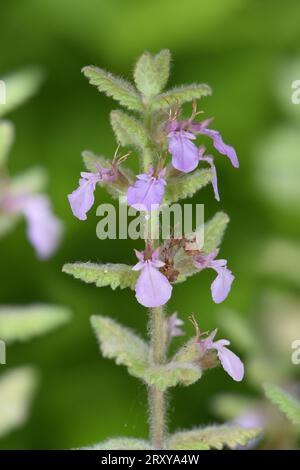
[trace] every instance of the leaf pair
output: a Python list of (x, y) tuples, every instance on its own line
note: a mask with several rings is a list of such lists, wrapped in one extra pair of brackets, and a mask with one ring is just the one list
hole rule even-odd
[(201, 376), (201, 369), (193, 364), (176, 361), (172, 361), (164, 365), (158, 366), (152, 366), (150, 363), (150, 353), (148, 344), (129, 329), (119, 324), (110, 318), (97, 315), (91, 318), (91, 322), (97, 338), (103, 356), (115, 360), (117, 364), (126, 366), (130, 374), (145, 381), (149, 385), (154, 385), (162, 391), (178, 384), (189, 385), (198, 380)]
[(172, 89), (164, 93), (160, 94), (167, 82), (169, 76), (171, 56), (169, 50), (163, 50), (155, 55), (148, 53), (143, 54), (138, 61), (135, 68), (134, 75), (135, 82), (137, 89), (130, 83), (119, 77), (117, 77), (102, 69), (94, 66), (86, 66), (81, 70), (89, 80), (91, 84), (96, 86), (98, 90), (113, 98), (121, 104), (131, 110), (139, 112), (143, 112), (145, 108), (145, 104), (150, 105), (154, 109), (167, 108), (174, 104), (179, 105), (211, 94), (211, 90), (209, 86), (205, 84), (195, 84)]
[[(132, 266), (123, 264), (113, 264), (109, 263), (105, 264), (87, 263), (78, 262), (76, 263), (68, 263), (63, 266), (63, 272), (67, 273), (87, 283), (94, 283), (99, 287), (103, 287), (110, 286), (113, 290), (118, 287), (122, 289), (128, 287), (134, 290), (139, 273), (132, 270)], [(219, 247), (221, 242), (229, 220), (228, 216), (224, 212), (219, 212), (208, 222), (204, 225), (204, 236), (205, 240), (203, 249), (205, 253), (209, 253)], [(176, 259), (176, 269), (180, 269), (180, 275), (177, 282), (182, 282), (188, 277), (198, 272), (194, 265), (191, 257), (186, 255), (182, 249)]]
[[(166, 450), (203, 450), (216, 449), (220, 450), (225, 447), (230, 449), (234, 449), (238, 446), (245, 446), (251, 440), (256, 438), (260, 434), (260, 430), (255, 428), (251, 429), (246, 429), (236, 426), (210, 426), (205, 428), (196, 428), (190, 431), (182, 431), (171, 435), (166, 444)], [(83, 450), (155, 450), (146, 440), (134, 439), (124, 437), (122, 438), (108, 439), (108, 440), (90, 447), (83, 448)]]

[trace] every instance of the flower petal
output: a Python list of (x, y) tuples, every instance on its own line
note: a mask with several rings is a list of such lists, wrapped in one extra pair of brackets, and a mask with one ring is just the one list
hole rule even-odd
[(195, 144), (190, 141), (192, 134), (187, 133), (183, 131), (173, 132), (169, 134), (169, 143), (168, 147), (169, 151), (172, 156), (172, 163), (173, 167), (182, 172), (187, 173), (192, 171), (198, 166), (199, 158), (198, 150)]
[(167, 278), (154, 267), (152, 266), (151, 261), (147, 261), (144, 266), (136, 284), (135, 288), (136, 294), (137, 299), (140, 304), (146, 307), (158, 307), (165, 304), (169, 300), (171, 296), (172, 291), (172, 287)]
[(218, 356), (223, 367), (226, 372), (236, 381), (242, 381), (244, 374), (244, 366), (242, 362), (237, 355), (227, 348), (226, 347), (222, 347), (217, 349)]
[(211, 263), (210, 267), (214, 269), (218, 274), (217, 276), (211, 285), (211, 289), (212, 297), (215, 303), (220, 303), (224, 301), (229, 294), (234, 277), (231, 272), (226, 266), (222, 266), (219, 262), (224, 260), (216, 260)]
[(138, 175), (137, 179), (133, 186), (130, 186), (127, 191), (127, 203), (135, 209), (141, 211), (150, 211), (153, 209), (158, 207), (162, 202), (163, 197), (166, 183), (164, 178), (156, 178), (146, 174), (141, 174), (143, 175)]
[(45, 259), (51, 256), (56, 249), (62, 234), (62, 225), (60, 221), (52, 212), (52, 211), (49, 199), (43, 195), (36, 195), (26, 199), (23, 206), (21, 209), (27, 221), (27, 234), (30, 241), (34, 247), (39, 258)]
[(86, 214), (91, 208), (94, 202), (94, 193), (96, 185), (96, 180), (91, 178), (87, 179), (81, 178), (79, 182), (79, 187), (71, 193), (68, 197), (69, 202), (73, 213), (75, 217), (76, 217), (80, 220), (86, 220), (87, 218)]

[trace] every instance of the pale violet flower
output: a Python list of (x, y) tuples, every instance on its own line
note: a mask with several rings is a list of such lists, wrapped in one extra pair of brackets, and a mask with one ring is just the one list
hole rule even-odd
[(231, 272), (227, 267), (227, 261), (224, 259), (217, 260), (215, 259), (219, 251), (217, 250), (207, 255), (202, 254), (196, 255), (193, 259), (195, 266), (200, 270), (207, 268), (213, 269), (217, 272), (217, 276), (211, 285), (211, 289), (212, 297), (215, 303), (220, 303), (224, 301), (229, 294), (234, 277)]
[(172, 157), (172, 166), (176, 169), (182, 172), (187, 173), (193, 171), (198, 165), (199, 160), (198, 149), (196, 145), (191, 141), (196, 139), (194, 134), (181, 129), (177, 130), (173, 130), (168, 133), (168, 149)]
[(99, 168), (96, 173), (90, 172), (81, 172), (81, 177), (79, 181), (79, 187), (67, 196), (74, 216), (81, 220), (86, 220), (87, 218), (86, 214), (90, 210), (94, 203), (94, 193), (96, 186), (98, 182), (109, 181), (113, 181), (115, 178), (115, 171), (111, 168)]
[(184, 333), (181, 328), (181, 326), (185, 323), (179, 318), (178, 317), (177, 312), (175, 312), (167, 318), (167, 322), (168, 334), (169, 338), (176, 337), (184, 335)]
[(61, 239), (63, 229), (61, 221), (53, 214), (50, 201), (48, 197), (42, 194), (35, 195), (8, 195), (3, 202), (4, 209), (9, 213), (21, 214), (25, 217), (27, 224), (27, 235), (29, 240), (35, 249), (37, 256), (42, 259), (47, 259), (54, 253)]
[(158, 269), (165, 265), (159, 258), (159, 251), (157, 250), (153, 251), (148, 248), (147, 254), (134, 250), (139, 261), (132, 269), (135, 271), (141, 271), (135, 287), (136, 297), (139, 303), (144, 306), (149, 308), (162, 306), (170, 299), (172, 291), (172, 287), (167, 278)]
[(211, 129), (207, 129), (212, 120), (208, 119), (199, 123), (191, 123), (190, 128), (191, 132), (206, 135), (213, 140), (213, 144), (216, 149), (220, 154), (225, 155), (229, 158), (232, 164), (235, 168), (239, 168), (239, 163), (235, 149), (229, 145), (224, 143), (222, 137), (219, 132), (219, 131)]
[(137, 179), (133, 186), (130, 186), (127, 191), (127, 203), (135, 209), (141, 211), (150, 211), (158, 207), (162, 202), (166, 184), (166, 182), (164, 178), (165, 174), (165, 170), (160, 170), (156, 175), (152, 166), (147, 173), (137, 175)]
[(216, 328), (209, 336), (203, 340), (199, 340), (199, 346), (202, 353), (204, 353), (208, 350), (213, 349), (217, 351), (217, 354), (223, 368), (235, 381), (241, 381), (244, 376), (244, 366), (242, 362), (237, 355), (227, 348), (230, 344), (229, 340), (223, 339), (214, 342), (214, 339), (217, 332)]

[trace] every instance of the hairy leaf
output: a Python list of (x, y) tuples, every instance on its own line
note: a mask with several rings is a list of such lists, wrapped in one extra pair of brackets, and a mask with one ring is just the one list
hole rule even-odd
[(100, 92), (104, 92), (108, 96), (113, 98), (117, 101), (122, 105), (132, 110), (143, 111), (143, 106), (141, 98), (132, 85), (128, 82), (119, 77), (117, 77), (106, 71), (100, 68), (93, 66), (87, 66), (82, 69), (83, 74), (87, 77), (92, 85), (95, 85)]
[[(0, 166), (2, 166), (6, 163), (7, 157), (8, 155), (14, 140), (14, 126), (8, 121), (1, 121), (0, 124)], [(0, 108), (1, 109), (2, 104)]]
[(63, 272), (73, 275), (76, 279), (80, 279), (87, 283), (95, 283), (97, 287), (103, 287), (110, 286), (113, 290), (119, 287), (122, 289), (128, 287), (134, 289), (139, 273), (132, 271), (132, 266), (121, 264), (113, 264), (109, 263), (105, 264), (99, 264), (87, 262), (88, 263), (79, 262), (77, 263), (68, 263), (63, 266)]
[(292, 423), (299, 426), (300, 424), (300, 402), (293, 397), (288, 393), (279, 387), (272, 384), (264, 384), (265, 393), (268, 399), (272, 401), (287, 417)]
[(147, 343), (129, 329), (122, 326), (112, 319), (110, 318), (96, 315), (91, 317), (91, 323), (98, 339), (101, 351), (104, 357), (115, 359), (116, 363), (118, 364), (127, 366), (129, 373), (134, 376), (142, 378), (145, 370), (147, 368), (148, 364), (149, 349)]
[(209, 222), (205, 223), (205, 227), (204, 234), (205, 237), (203, 251), (208, 254), (215, 250), (219, 247), (221, 243), (226, 229), (229, 222), (229, 218), (227, 214), (223, 212), (218, 212)]
[(123, 146), (133, 146), (139, 149), (143, 149), (147, 147), (148, 141), (148, 137), (141, 122), (135, 118), (119, 110), (113, 110), (110, 115), (111, 124), (116, 136), (118, 142)]
[(257, 437), (260, 433), (260, 429), (247, 429), (235, 426), (212, 426), (205, 428), (200, 428), (189, 431), (183, 431), (173, 434), (170, 438), (168, 444), (168, 448), (174, 450), (208, 450), (212, 448), (219, 449), (226, 447), (233, 449), (240, 445), (246, 445), (251, 440)]
[(165, 86), (169, 77), (170, 63), (170, 51), (166, 49), (155, 55), (146, 52), (140, 57), (135, 67), (134, 76), (135, 82), (139, 91), (146, 97), (150, 97), (160, 93)]
[(30, 67), (11, 74), (5, 77), (1, 77), (1, 80), (3, 80), (6, 86), (6, 104), (2, 104), (0, 107), (0, 117), (1, 117), (11, 111), (25, 102), (38, 91), (42, 82), (44, 78), (44, 75), (41, 69), (37, 67)]
[(116, 438), (109, 439), (103, 442), (96, 444), (92, 446), (85, 447), (78, 450), (151, 450), (152, 448), (150, 444), (146, 441), (141, 439), (128, 438), (124, 437)]
[(37, 305), (25, 306), (0, 306), (0, 338), (6, 342), (25, 341), (37, 336), (47, 333), (69, 321), (71, 315), (69, 310), (64, 307), (53, 306), (41, 304), (35, 304)]
[(153, 105), (154, 109), (167, 108), (171, 105), (179, 105), (199, 99), (204, 96), (212, 95), (212, 89), (206, 84), (192, 84), (190, 85), (186, 85), (179, 87), (174, 88), (160, 95), (153, 101)]
[(0, 375), (0, 438), (16, 428), (22, 425), (27, 419), (33, 395), (36, 389), (38, 378), (36, 371), (30, 367), (18, 367), (20, 368), (10, 370)]
[(187, 174), (178, 176), (170, 179), (169, 178), (164, 197), (164, 202), (167, 204), (171, 204), (181, 199), (193, 196), (195, 193), (207, 185), (213, 179), (213, 174), (211, 170), (207, 169), (208, 170), (198, 170), (192, 173)]
[(202, 373), (201, 369), (196, 364), (186, 363), (174, 362), (173, 361), (165, 365), (153, 366), (146, 370), (144, 376), (144, 380), (150, 385), (154, 385), (163, 392), (168, 388), (178, 385), (183, 385), (187, 386), (192, 384), (201, 378)]

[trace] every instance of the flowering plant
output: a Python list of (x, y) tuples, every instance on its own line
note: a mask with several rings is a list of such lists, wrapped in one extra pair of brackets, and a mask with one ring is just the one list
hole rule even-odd
[[(173, 286), (206, 268), (212, 268), (218, 274), (211, 286), (212, 298), (217, 303), (224, 301), (230, 290), (234, 277), (228, 268), (226, 260), (216, 259), (223, 234), (228, 223), (228, 216), (220, 211), (204, 227), (204, 246), (198, 246), (195, 232), (180, 238), (172, 237), (161, 241), (154, 220), (162, 204), (169, 204), (193, 195), (208, 183), (212, 184), (215, 197), (219, 201), (216, 169), (213, 157), (207, 154), (202, 141), (199, 147), (195, 143), (198, 136), (212, 138), (213, 145), (220, 154), (228, 157), (235, 168), (239, 165), (235, 149), (224, 143), (219, 132), (210, 128), (211, 119), (198, 121), (197, 100), (212, 93), (207, 84), (195, 84), (179, 87), (163, 92), (169, 76), (170, 54), (168, 50), (163, 50), (155, 55), (146, 53), (141, 56), (136, 65), (134, 73), (135, 87), (126, 81), (94, 66), (83, 67), (83, 72), (92, 84), (135, 114), (128, 114), (120, 110), (111, 111), (111, 123), (119, 146), (132, 148), (139, 154), (140, 170), (136, 177), (124, 164), (128, 154), (119, 157), (117, 151), (112, 161), (97, 156), (90, 152), (84, 152), (83, 157), (87, 172), (82, 172), (78, 187), (68, 196), (73, 214), (80, 220), (85, 220), (94, 202), (94, 195), (97, 185), (104, 185), (113, 196), (126, 196), (128, 205), (141, 212), (144, 222), (144, 251), (135, 251), (138, 262), (132, 266), (121, 264), (71, 263), (62, 267), (65, 272), (88, 283), (95, 283), (98, 287), (107, 286), (133, 289), (138, 302), (149, 309), (149, 343), (108, 317), (93, 316), (91, 320), (104, 356), (115, 359), (117, 364), (127, 365), (129, 373), (145, 382), (149, 392), (150, 436), (149, 442), (136, 439), (112, 439), (93, 447), (99, 449), (201, 449), (233, 447), (257, 436), (258, 430), (235, 427), (219, 426), (183, 431), (169, 436), (166, 427), (166, 390), (177, 385), (191, 385), (200, 379), (204, 371), (220, 365), (236, 381), (243, 380), (244, 368), (239, 358), (227, 347), (230, 343), (226, 340), (215, 341), (216, 330), (209, 334), (200, 332), (196, 318), (191, 317), (196, 332), (195, 336), (185, 343), (172, 357), (168, 357), (168, 348), (173, 337), (182, 335), (182, 322), (176, 314), (168, 315), (165, 307), (172, 294)], [(189, 119), (182, 118), (184, 104), (192, 102), (192, 113)], [(199, 164), (208, 164), (208, 168), (197, 169)]]

